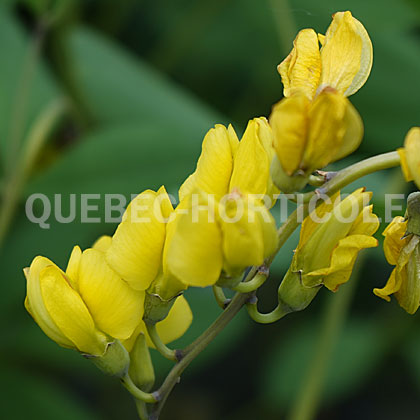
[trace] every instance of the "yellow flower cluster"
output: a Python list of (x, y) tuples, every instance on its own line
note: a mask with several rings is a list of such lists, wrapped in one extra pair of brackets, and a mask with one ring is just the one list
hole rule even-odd
[[(275, 222), (270, 212), (279, 191), (295, 191), (304, 186), (312, 172), (354, 151), (362, 139), (363, 125), (359, 115), (347, 98), (366, 82), (372, 65), (372, 46), (366, 30), (348, 11), (335, 14), (325, 36), (316, 34), (311, 28), (298, 33), (292, 52), (279, 66), (285, 98), (274, 107), (269, 122), (263, 117), (250, 120), (240, 141), (232, 126), (217, 125), (206, 134), (196, 169), (179, 188), (179, 203), (175, 208), (163, 186), (158, 191), (146, 190), (132, 200), (113, 236), (103, 236), (89, 249), (82, 251), (76, 245), (64, 272), (46, 257), (36, 257), (25, 271), (27, 282), (26, 308), (45, 333), (60, 345), (94, 357), (103, 357), (112, 343), (121, 343), (128, 353), (132, 351), (139, 336), (153, 347), (146, 325), (157, 324), (157, 332), (165, 344), (183, 335), (192, 321), (191, 309), (182, 294), (188, 287), (222, 286), (236, 288), (248, 267), (263, 265), (278, 249), (278, 236)], [(378, 245), (373, 235), (380, 225), (369, 204), (371, 194), (360, 189), (344, 199), (338, 193), (311, 213), (304, 221), (298, 246), (289, 270), (279, 288), (279, 303), (292, 310), (300, 310), (308, 305), (322, 285), (333, 291), (349, 280), (359, 250)], [(406, 160), (405, 171), (417, 180), (419, 160), (411, 155), (419, 156), (419, 130), (407, 137), (404, 155)]]
[(348, 11), (336, 13), (325, 35), (320, 35), (310, 28), (300, 31), (294, 42), (294, 47), (289, 55), (278, 67), (284, 87), (284, 99), (274, 106), (270, 119), (274, 135), (274, 144), (278, 160), (275, 165), (273, 175), (277, 185), (283, 191), (289, 192), (302, 188), (306, 183), (307, 178), (315, 169), (321, 169), (327, 165), (348, 155), (358, 148), (363, 136), (363, 123), (358, 113), (347, 98), (361, 88), (366, 81), (371, 71), (373, 57), (371, 41), (363, 25)]

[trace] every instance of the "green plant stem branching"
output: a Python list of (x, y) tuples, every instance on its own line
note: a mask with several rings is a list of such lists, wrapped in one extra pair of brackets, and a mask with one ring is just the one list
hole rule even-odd
[(150, 324), (146, 323), (146, 325), (149, 336), (156, 348), (159, 353), (166, 358), (173, 361), (177, 361), (178, 359), (177, 358), (176, 351), (169, 348), (163, 343), (157, 331), (156, 324)]
[(224, 293), (223, 288), (216, 285), (215, 285), (212, 287), (215, 298), (216, 301), (220, 308), (225, 309), (228, 305), (230, 303), (231, 299), (227, 298)]
[[(255, 295), (255, 290), (243, 293), (237, 292), (224, 311), (207, 330), (202, 333), (195, 341), (186, 348), (177, 352), (177, 359), (179, 360), (169, 373), (160, 388), (152, 394), (147, 394), (135, 387), (132, 381), (123, 383), (136, 399), (152, 404), (148, 420), (158, 420), (161, 411), (171, 391), (179, 380), (181, 375), (188, 366), (217, 336), (230, 322), (243, 307), (248, 304), (248, 310), (251, 316), (259, 322), (272, 322), (284, 316), (286, 311), (279, 306), (269, 314), (260, 314), (257, 309)], [(304, 203), (308, 203), (312, 198), (321, 194), (331, 195), (347, 185), (364, 176), (377, 171), (400, 165), (400, 158), (397, 152), (391, 152), (366, 159), (339, 172), (319, 189), (305, 194)], [(301, 204), (289, 217), (278, 231), (278, 246), (275, 252), (265, 263), (264, 267), (268, 268), (276, 255), (307, 214), (308, 210), (308, 204)], [(325, 330), (326, 341), (331, 342), (330, 337), (334, 335), (338, 324), (334, 320), (334, 325), (326, 325)], [(337, 307), (350, 298), (342, 291), (340, 299), (336, 298), (330, 310), (334, 313)], [(253, 267), (242, 284), (251, 283), (258, 275), (259, 267)], [(349, 294), (352, 286), (346, 286)]]

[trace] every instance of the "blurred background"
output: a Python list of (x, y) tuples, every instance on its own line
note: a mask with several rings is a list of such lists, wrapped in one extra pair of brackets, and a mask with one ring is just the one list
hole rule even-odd
[[(272, 105), (280, 99), (283, 92), (275, 66), (288, 54), (297, 31), (308, 26), (325, 33), (333, 12), (350, 9), (369, 31), (374, 45), (374, 67), (366, 86), (351, 99), (365, 120), (365, 141), (357, 153), (333, 168), (400, 147), (409, 128), (420, 123), (420, 0), (321, 1), (303, 0), (63, 0), (2, 0), (0, 7), (0, 135), (2, 212), (0, 218), (1, 267), (0, 298), (0, 416), (6, 419), (115, 420), (137, 418), (133, 401), (116, 380), (105, 376), (75, 352), (60, 348), (45, 336), (24, 310), (25, 282), (22, 270), (38, 254), (47, 256), (63, 267), (74, 244), (89, 247), (99, 235), (114, 232), (115, 224), (80, 224), (80, 216), (72, 223), (62, 224), (49, 220), (49, 230), (29, 222), (25, 215), (25, 199), (34, 193), (63, 195), (62, 216), (70, 214), (70, 194), (136, 193), (165, 184), (172, 194), (194, 168), (204, 133), (216, 123), (232, 123), (240, 134), (249, 118), (269, 114)], [(255, 324), (243, 313), (193, 362), (170, 397), (162, 416), (162, 420), (263, 419), (354, 419), (417, 419), (419, 415), (420, 369), (420, 318), (405, 314), (395, 303), (387, 304), (374, 296), (371, 289), (383, 286), (391, 270), (379, 249), (365, 251), (351, 282), (335, 294), (322, 290), (308, 309), (267, 327)], [(189, 290), (188, 295), (196, 319), (187, 335), (173, 346), (188, 344), (221, 313), (209, 290)], [(367, 177), (357, 184), (375, 190), (375, 212), (384, 214), (384, 193), (409, 193), (398, 169)], [(261, 310), (270, 310), (275, 304), (277, 286), (289, 263), (298, 235), (293, 236), (274, 263), (271, 279), (260, 292)], [(171, 364), (154, 355), (159, 384)]]

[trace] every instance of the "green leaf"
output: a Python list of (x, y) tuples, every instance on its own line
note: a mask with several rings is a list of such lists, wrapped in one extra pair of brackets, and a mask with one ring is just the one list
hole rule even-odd
[(158, 124), (165, 122), (170, 122), (188, 126), (193, 130), (202, 130), (211, 128), (215, 123), (225, 121), (222, 117), (189, 94), (169, 81), (146, 63), (132, 56), (111, 41), (88, 29), (79, 27), (72, 31), (69, 41), (70, 50), (75, 78), (80, 89), (95, 118), (100, 122), (132, 121), (141, 122), (154, 122)]
[[(2, 64), (0, 68), (0, 113), (0, 149), (4, 160), (6, 147), (12, 137), (18, 133), (18, 139), (21, 143), (30, 127), (43, 110), (59, 93), (58, 89), (49, 71), (40, 59), (35, 60), (33, 71), (27, 69), (31, 67), (29, 56), (32, 46), (31, 39), (16, 20), (10, 11), (0, 6), (0, 49), (2, 53)], [(15, 115), (20, 115), (23, 119), (15, 120)], [(26, 89), (25, 93), (21, 90)]]

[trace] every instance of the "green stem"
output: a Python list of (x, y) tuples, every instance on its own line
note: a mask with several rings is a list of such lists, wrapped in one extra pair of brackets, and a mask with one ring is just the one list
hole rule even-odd
[(259, 313), (257, 306), (257, 301), (253, 302), (247, 303), (246, 307), (249, 315), (254, 321), (258, 323), (265, 324), (273, 323), (279, 320), (289, 313), (290, 313), (290, 310), (285, 310), (280, 304), (272, 311), (268, 313)]
[(160, 354), (166, 358), (173, 361), (177, 361), (176, 351), (169, 348), (163, 343), (157, 331), (156, 324), (150, 324), (146, 323), (147, 330), (151, 340)]
[[(224, 311), (208, 329), (188, 347), (179, 353), (181, 359), (173, 368), (158, 391), (156, 393), (159, 397), (159, 401), (152, 409), (148, 420), (157, 420), (162, 409), (169, 395), (173, 388), (179, 380), (180, 376), (187, 367), (216, 337), (229, 323), (246, 303), (252, 298), (253, 292), (249, 293), (236, 293), (232, 300)], [(305, 206), (300, 206), (303, 207), (294, 211), (279, 230), (278, 235), (278, 247), (276, 253), (291, 235), (299, 224), (299, 218), (297, 217), (300, 211), (304, 211)], [(243, 283), (250, 282), (258, 274), (258, 267), (252, 267)], [(274, 260), (274, 254), (266, 263), (267, 267)]]
[(145, 402), (135, 399), (136, 406), (137, 410), (140, 420), (148, 420), (149, 417), (146, 404)]
[(188, 347), (188, 350), (183, 352), (183, 356), (180, 362), (176, 364), (167, 377), (160, 388), (156, 393), (159, 397), (159, 402), (153, 407), (149, 416), (149, 420), (157, 420), (164, 404), (173, 388), (179, 380), (182, 373), (188, 366), (214, 339), (230, 322), (240, 310), (250, 297), (250, 294), (241, 294), (237, 293), (234, 297), (229, 305), (226, 309), (216, 320), (192, 345)]
[(7, 179), (2, 196), (2, 207), (0, 213), (0, 249), (1, 249), (11, 222), (22, 191), (27, 178), (47, 139), (49, 134), (57, 121), (62, 115), (66, 108), (66, 103), (61, 97), (49, 105), (42, 115), (38, 119), (29, 133), (29, 137), (27, 141), (21, 157), (18, 162), (11, 177)]
[(232, 288), (235, 291), (241, 293), (248, 293), (252, 292), (256, 290), (264, 284), (268, 277), (268, 272), (266, 273), (258, 273), (252, 280), (245, 282), (245, 281), (240, 283), (236, 286)]
[(124, 386), (136, 400), (139, 400), (145, 403), (149, 403), (152, 404), (157, 402), (158, 400), (157, 396), (153, 393), (148, 393), (141, 390), (136, 386), (128, 374), (126, 374), (122, 379), (121, 377), (121, 381)]
[(212, 288), (216, 301), (220, 308), (224, 309), (227, 307), (231, 300), (226, 297), (222, 288), (216, 285), (215, 284)]
[(351, 300), (354, 294), (357, 277), (357, 271), (354, 279), (348, 283), (341, 286), (339, 292), (335, 295), (331, 295), (321, 322), (321, 329), (313, 356), (310, 362), (309, 369), (306, 374), (304, 384), (292, 409), (289, 420), (309, 420), (313, 419), (316, 413), (320, 396), (322, 391), (326, 373), (331, 357), (339, 335), (345, 321)]
[(395, 167), (400, 165), (400, 157), (398, 152), (394, 151), (369, 158), (352, 165), (340, 171), (329, 181), (320, 188), (312, 192), (306, 193), (299, 197), (299, 203), (308, 203), (313, 197), (321, 195), (330, 195), (334, 193), (358, 179), (375, 172)]

